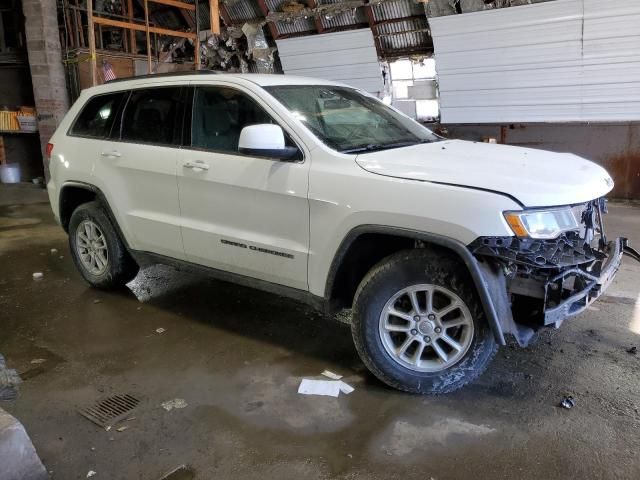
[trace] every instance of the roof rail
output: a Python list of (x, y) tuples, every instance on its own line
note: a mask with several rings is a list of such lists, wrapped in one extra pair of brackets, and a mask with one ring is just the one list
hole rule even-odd
[(105, 82), (105, 84), (110, 84), (125, 81), (133, 80), (137, 79), (156, 78), (163, 78), (177, 76), (188, 76), (192, 75), (196, 76), (200, 75), (221, 74), (225, 72), (210, 70), (194, 70), (192, 71), (181, 71), (164, 73), (150, 74), (118, 78)]

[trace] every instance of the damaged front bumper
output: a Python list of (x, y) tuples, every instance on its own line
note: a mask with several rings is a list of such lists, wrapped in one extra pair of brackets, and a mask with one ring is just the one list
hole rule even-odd
[(609, 242), (604, 233), (602, 216), (606, 211), (606, 203), (602, 198), (583, 205), (583, 225), (581, 231), (569, 231), (553, 239), (542, 240), (514, 237), (481, 237), (467, 246), (477, 260), (500, 324), (500, 331), (496, 335), (512, 334), (522, 346), (527, 346), (535, 331), (543, 327), (558, 326), (566, 319), (582, 312), (603, 294), (611, 283), (620, 267), (623, 255), (628, 255), (640, 262), (640, 254), (629, 246), (628, 239), (621, 237)]
[(591, 273), (578, 267), (570, 268), (550, 278), (544, 285), (544, 303), (546, 307), (543, 312), (543, 322), (545, 326), (553, 325), (558, 326), (564, 319), (577, 315), (583, 311), (603, 294), (613, 280), (621, 264), (623, 255), (627, 253), (638, 258), (638, 253), (629, 246), (626, 238), (620, 237), (608, 243), (606, 248), (607, 252), (605, 258), (601, 260), (591, 267)]

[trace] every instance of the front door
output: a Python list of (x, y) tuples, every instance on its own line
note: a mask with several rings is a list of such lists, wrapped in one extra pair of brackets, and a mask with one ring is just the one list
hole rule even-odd
[(186, 256), (189, 261), (217, 269), (300, 289), (307, 290), (307, 263), (309, 239), (308, 171), (310, 160), (288, 161), (243, 155), (238, 152), (238, 141), (242, 128), (249, 125), (278, 122), (249, 94), (234, 88), (219, 86), (196, 86), (194, 95), (191, 136), (181, 153), (177, 174), (182, 223), (182, 234)]

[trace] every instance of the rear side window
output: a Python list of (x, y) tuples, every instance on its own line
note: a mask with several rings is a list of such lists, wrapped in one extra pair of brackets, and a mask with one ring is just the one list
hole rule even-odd
[(160, 88), (133, 90), (124, 112), (122, 128), (122, 140), (133, 142), (150, 143), (161, 145), (181, 145), (181, 87), (165, 87)]
[(73, 135), (97, 138), (103, 138), (108, 136), (118, 112), (119, 107), (122, 100), (127, 93), (125, 92), (119, 92), (115, 93), (95, 96), (86, 103), (76, 121), (69, 132)]

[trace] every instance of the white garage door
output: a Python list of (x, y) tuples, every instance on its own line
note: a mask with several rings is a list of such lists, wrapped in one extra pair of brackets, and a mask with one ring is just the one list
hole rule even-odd
[(430, 19), (434, 43), (440, 95), (441, 120), (445, 123), (491, 123), (589, 121), (628, 121), (640, 119), (640, 0), (558, 0), (546, 3)]
[(383, 83), (380, 65), (378, 61), (374, 43), (374, 39), (370, 29), (358, 30), (332, 33), (285, 39), (276, 41), (281, 62), (285, 74), (306, 76), (342, 82), (375, 94), (383, 91)]

